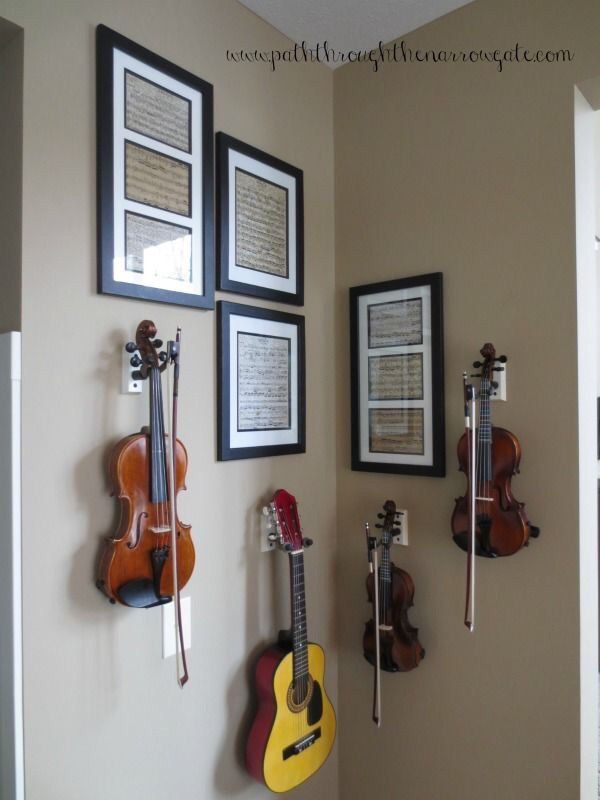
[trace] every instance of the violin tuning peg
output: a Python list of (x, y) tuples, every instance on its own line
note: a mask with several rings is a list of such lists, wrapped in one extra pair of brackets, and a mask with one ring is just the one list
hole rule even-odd
[(475, 378), (480, 378), (483, 376), (480, 374), (471, 374), (470, 377)]
[(133, 353), (138, 349), (136, 343), (131, 341), (125, 344), (125, 350), (129, 353)]
[(152, 343), (155, 348), (158, 349), (162, 347), (163, 343), (163, 341), (159, 339), (155, 339)]
[(383, 525), (382, 525), (378, 523), (377, 524), (376, 522), (375, 527), (379, 529), (383, 528)]
[(506, 363), (507, 361), (508, 360), (506, 355), (502, 355), (497, 359), (495, 359), (501, 363)]
[(278, 537), (277, 536), (275, 533), (269, 533), (267, 537), (270, 542), (276, 542)]
[(159, 357), (160, 361), (164, 362), (167, 358), (167, 353), (163, 351), (159, 353)]
[(505, 371), (504, 367), (494, 367), (493, 370), (495, 372), (501, 372)]
[(473, 361), (473, 367), (477, 369), (484, 365), (479, 361), (475, 361), (474, 363)]
[(136, 367), (140, 366), (142, 362), (141, 358), (136, 354), (130, 360), (130, 362), (131, 366)]
[(378, 513), (377, 516), (378, 519), (383, 519), (385, 515), (382, 513)]
[(131, 376), (134, 381), (144, 380), (143, 379), (142, 373), (138, 370), (136, 370), (132, 372)]
[(392, 532), (392, 535), (395, 536), (399, 536), (401, 533), (401, 529), (397, 528), (394, 528)]

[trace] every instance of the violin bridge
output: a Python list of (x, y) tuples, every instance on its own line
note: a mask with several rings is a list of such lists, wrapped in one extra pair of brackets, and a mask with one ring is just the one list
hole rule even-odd
[(156, 534), (161, 535), (166, 533), (170, 533), (172, 527), (168, 526), (153, 526), (149, 528), (150, 531)]
[(491, 503), (495, 501), (494, 500), (493, 498), (485, 497), (480, 497), (476, 496), (475, 499), (477, 501), (483, 502), (487, 502)]

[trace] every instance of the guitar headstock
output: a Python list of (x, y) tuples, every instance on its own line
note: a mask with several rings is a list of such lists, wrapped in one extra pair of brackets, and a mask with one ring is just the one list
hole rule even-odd
[(312, 544), (312, 540), (303, 536), (298, 511), (298, 505), (295, 497), (284, 489), (279, 489), (275, 493), (269, 506), (264, 511), (270, 517), (271, 525), (275, 530), (268, 537), (287, 552), (296, 552), (301, 551)]

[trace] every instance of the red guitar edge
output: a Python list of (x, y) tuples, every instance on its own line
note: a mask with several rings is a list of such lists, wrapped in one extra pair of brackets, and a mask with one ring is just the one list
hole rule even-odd
[(258, 781), (265, 783), (264, 768), (264, 758), (267, 744), (274, 722), (277, 708), (275, 694), (273, 690), (275, 672), (286, 652), (281, 647), (271, 646), (258, 659), (255, 670), (255, 684), (258, 697), (258, 710), (250, 731), (246, 746), (246, 766), (250, 774)]

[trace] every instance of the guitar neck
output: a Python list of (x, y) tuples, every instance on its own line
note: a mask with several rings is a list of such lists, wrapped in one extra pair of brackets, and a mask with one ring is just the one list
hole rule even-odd
[(291, 624), (293, 644), (293, 672), (295, 681), (307, 675), (309, 671), (308, 664), (308, 646), (306, 615), (304, 567), (304, 553), (301, 551), (289, 553), (290, 573), (291, 603), (292, 620)]

